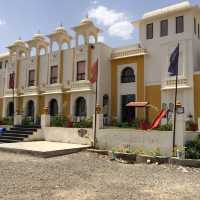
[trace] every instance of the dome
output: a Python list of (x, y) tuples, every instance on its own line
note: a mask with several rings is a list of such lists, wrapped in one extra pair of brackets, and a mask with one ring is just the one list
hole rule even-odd
[(80, 25), (89, 25), (94, 23), (92, 21), (89, 17), (88, 19), (88, 15), (87, 17), (82, 20), (81, 19)]
[(63, 26), (62, 25), (56, 28), (56, 32), (65, 32), (65, 30)]
[(33, 35), (33, 39), (43, 39), (44, 38), (42, 34), (39, 32)]
[(19, 39), (18, 39), (13, 43), (16, 45), (24, 44), (24, 43), (21, 39), (20, 37)]

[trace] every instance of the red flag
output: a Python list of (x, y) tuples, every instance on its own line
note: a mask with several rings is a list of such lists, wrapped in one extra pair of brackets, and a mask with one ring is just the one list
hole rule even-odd
[(98, 57), (96, 61), (93, 65), (92, 68), (92, 79), (91, 77), (90, 81), (92, 84), (96, 82), (97, 81), (98, 73)]
[(10, 74), (9, 81), (9, 87), (10, 89), (14, 89), (15, 75), (14, 71), (13, 73)]

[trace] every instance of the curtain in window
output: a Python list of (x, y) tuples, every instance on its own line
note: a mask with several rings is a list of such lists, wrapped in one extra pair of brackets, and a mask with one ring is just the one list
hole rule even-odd
[(85, 80), (85, 61), (81, 61), (77, 63), (77, 80)]
[(51, 74), (50, 83), (52, 83), (50, 84), (57, 83), (58, 77), (58, 66), (52, 66), (51, 69)]

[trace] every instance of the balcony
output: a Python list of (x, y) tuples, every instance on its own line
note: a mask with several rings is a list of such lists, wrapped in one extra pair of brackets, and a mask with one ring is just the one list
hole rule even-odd
[(91, 81), (85, 80), (81, 80), (79, 81), (75, 81), (71, 83), (71, 87), (69, 92), (80, 92), (89, 91), (93, 91), (93, 87), (91, 83), (89, 82)]
[(63, 85), (59, 83), (54, 83), (56, 84), (51, 84), (44, 86), (46, 87), (41, 88), (42, 91), (40, 91), (44, 94), (58, 94), (63, 93)]
[[(4, 92), (4, 97), (13, 97), (13, 89), (5, 89)], [(14, 90), (14, 97), (18, 96), (18, 92), (16, 88)]]
[[(176, 82), (175, 78), (170, 78), (172, 79), (167, 79), (167, 80), (163, 82), (162, 90), (166, 90), (175, 89)], [(177, 87), (180, 89), (185, 89), (190, 88), (190, 86), (187, 78), (181, 77), (180, 78), (179, 76), (178, 81)]]
[(32, 96), (39, 95), (39, 88), (36, 86), (31, 86), (27, 87), (23, 89), (21, 89), (20, 94), (20, 96)]

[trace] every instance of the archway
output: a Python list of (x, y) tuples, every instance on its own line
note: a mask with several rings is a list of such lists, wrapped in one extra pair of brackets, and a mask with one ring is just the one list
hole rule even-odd
[(9, 117), (13, 117), (14, 115), (14, 103), (13, 102), (9, 102), (7, 108), (7, 116)]
[(29, 100), (27, 104), (26, 111), (26, 116), (29, 117), (31, 117), (34, 121), (34, 112), (35, 114), (34, 102), (31, 100)]
[(86, 117), (87, 113), (86, 115), (87, 112), (86, 107), (86, 101), (84, 97), (80, 97), (76, 100), (75, 109), (75, 115), (78, 117)]
[(56, 99), (52, 99), (49, 104), (49, 113), (51, 116), (55, 116), (58, 115), (58, 104)]

